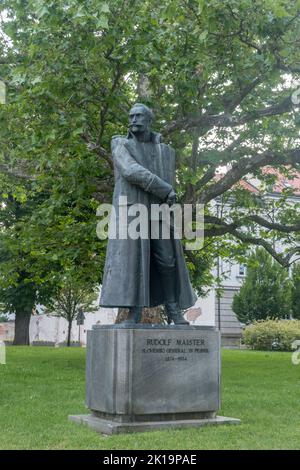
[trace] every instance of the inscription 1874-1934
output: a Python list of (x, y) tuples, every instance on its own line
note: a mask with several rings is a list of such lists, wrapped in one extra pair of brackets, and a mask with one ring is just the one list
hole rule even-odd
[(193, 354), (202, 353), (208, 353), (209, 351), (207, 347), (206, 342), (204, 338), (175, 339), (167, 338), (169, 339), (164, 338), (160, 339), (156, 338), (155, 339), (147, 338), (145, 346), (142, 350), (142, 353), (149, 354), (153, 353), (160, 354), (164, 354), (164, 361), (185, 361), (189, 359), (189, 355)]

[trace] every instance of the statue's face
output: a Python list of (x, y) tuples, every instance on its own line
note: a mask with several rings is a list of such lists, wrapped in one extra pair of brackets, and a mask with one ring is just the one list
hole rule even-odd
[(136, 106), (131, 109), (129, 115), (129, 126), (130, 130), (134, 133), (142, 133), (149, 129), (150, 127), (150, 121), (149, 117), (147, 113), (142, 107)]

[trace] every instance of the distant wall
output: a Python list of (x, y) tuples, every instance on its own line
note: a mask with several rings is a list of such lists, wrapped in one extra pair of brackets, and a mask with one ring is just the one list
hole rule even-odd
[(3, 322), (5, 323), (0, 322), (0, 341), (2, 341), (7, 340), (12, 341), (14, 337), (14, 322)]
[[(68, 324), (66, 320), (60, 317), (44, 315), (32, 315), (30, 323), (30, 342), (37, 341), (51, 341), (57, 344), (66, 341), (68, 328)], [(212, 290), (206, 298), (198, 299), (195, 305), (186, 312), (186, 316), (191, 324), (200, 325), (215, 325), (215, 296)], [(87, 331), (92, 329), (92, 325), (99, 324), (103, 325), (114, 323), (117, 315), (117, 308), (113, 309), (109, 308), (101, 308), (98, 312), (85, 314), (85, 324), (80, 326), (80, 342), (84, 347), (86, 344)], [(0, 323), (0, 340), (13, 340), (14, 334), (14, 322), (8, 322), (4, 323)], [(79, 341), (79, 327), (74, 320), (72, 327), (71, 341)]]
[[(220, 308), (221, 316), (220, 321), (221, 333), (223, 334), (240, 335), (242, 331), (241, 325), (232, 309), (232, 304), (234, 295), (240, 290), (236, 288), (225, 288), (222, 296), (220, 300)], [(218, 301), (216, 298), (216, 324), (218, 328), (219, 326)]]
[[(35, 341), (53, 341), (56, 343), (61, 343), (66, 341), (68, 330), (68, 323), (64, 318), (45, 315), (40, 315), (38, 316), (32, 316), (30, 324), (30, 342)], [(78, 326), (76, 321), (73, 320), (71, 336), (71, 341), (79, 341), (79, 327), (80, 329), (80, 343), (85, 346), (86, 344), (87, 331), (91, 329), (94, 324), (113, 324), (117, 314), (116, 309), (102, 309), (94, 313), (86, 313), (84, 325)]]

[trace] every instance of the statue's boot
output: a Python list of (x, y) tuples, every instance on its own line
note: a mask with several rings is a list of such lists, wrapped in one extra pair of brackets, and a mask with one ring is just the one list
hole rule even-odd
[(165, 304), (165, 308), (167, 315), (167, 320), (169, 325), (173, 321), (175, 325), (189, 325), (189, 322), (184, 318), (182, 313), (178, 306), (177, 302), (170, 302)]
[(126, 326), (127, 325), (133, 325), (138, 323), (141, 321), (142, 313), (142, 308), (140, 307), (129, 307), (129, 310), (127, 319), (119, 323)]
[(189, 325), (189, 323), (183, 316), (176, 299), (176, 279), (175, 258), (169, 266), (165, 264), (165, 265), (160, 267), (161, 278), (164, 294), (165, 300), (164, 304), (167, 317), (167, 323), (171, 325), (172, 321), (175, 325)]

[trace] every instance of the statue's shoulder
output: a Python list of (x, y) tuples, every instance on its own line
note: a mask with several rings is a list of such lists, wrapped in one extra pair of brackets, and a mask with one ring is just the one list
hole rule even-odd
[(112, 137), (112, 141), (114, 141), (116, 139), (124, 139), (124, 140), (128, 138), (125, 136), (119, 135), (115, 135), (113, 136)]
[(172, 152), (174, 152), (174, 150), (169, 144), (165, 143), (164, 143), (162, 135), (160, 133), (154, 132), (152, 130), (151, 134), (151, 138), (152, 142), (157, 143), (155, 144), (160, 144), (162, 148), (167, 149)]
[(129, 139), (125, 136), (119, 135), (115, 135), (113, 136), (112, 137), (111, 141), (112, 143), (115, 142), (113, 143), (126, 141)]
[(123, 144), (128, 140), (126, 136), (118, 135), (113, 135), (111, 141), (111, 148), (112, 150), (118, 145)]
[(175, 156), (175, 152), (174, 148), (170, 145), (166, 143), (163, 143), (162, 141), (161, 145), (162, 151), (167, 155), (171, 156)]
[(160, 144), (163, 143), (163, 139), (161, 134), (157, 132), (153, 131), (151, 131), (151, 141), (156, 144)]

